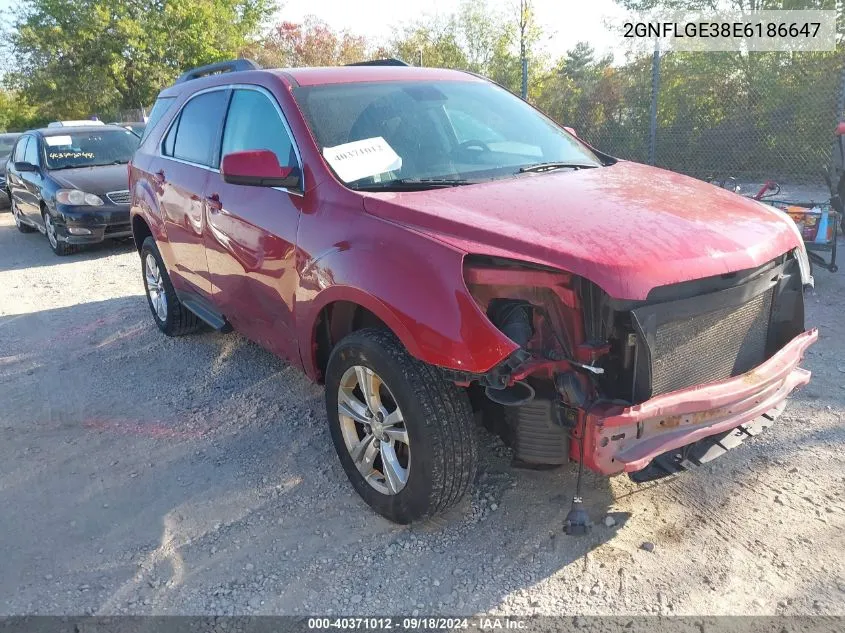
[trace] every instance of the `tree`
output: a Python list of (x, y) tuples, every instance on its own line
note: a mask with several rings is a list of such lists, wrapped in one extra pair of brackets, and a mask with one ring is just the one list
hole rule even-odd
[(366, 57), (367, 43), (363, 37), (354, 35), (346, 31), (334, 31), (324, 22), (310, 16), (301, 24), (284, 21), (271, 28), (261, 41), (246, 49), (248, 55), (266, 67), (299, 67), (340, 65), (360, 61)]
[(57, 118), (85, 118), (93, 114), (114, 114), (127, 109), (137, 109), (150, 105), (158, 91), (173, 81), (178, 74), (187, 68), (234, 57), (259, 31), (270, 10), (269, 0), (71, 0), (29, 0), (21, 8), (10, 37), (14, 52), (20, 63), (18, 70), (9, 74), (8, 81)]

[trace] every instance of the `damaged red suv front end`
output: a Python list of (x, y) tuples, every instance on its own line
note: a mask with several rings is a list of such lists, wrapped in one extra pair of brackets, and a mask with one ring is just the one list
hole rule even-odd
[(629, 472), (636, 481), (652, 479), (706, 462), (770, 425), (781, 411), (790, 392), (809, 381), (810, 372), (798, 366), (807, 348), (817, 339), (817, 330), (804, 331), (802, 271), (798, 253), (786, 254), (756, 268), (657, 288), (644, 300), (614, 300), (594, 284), (571, 274), (490, 258), (468, 257), (464, 268), (467, 287), (479, 307), (518, 346), (505, 362), (483, 376), (468, 377), (485, 386), (486, 396), (506, 408), (506, 418), (518, 461), (532, 463), (562, 463), (570, 458), (605, 476)]

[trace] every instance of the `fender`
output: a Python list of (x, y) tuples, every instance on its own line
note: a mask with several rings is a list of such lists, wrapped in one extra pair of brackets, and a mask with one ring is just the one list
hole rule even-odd
[[(158, 199), (161, 192), (156, 192), (150, 182), (144, 178), (137, 178), (131, 177), (131, 196), (130, 219), (134, 231), (134, 218), (139, 215), (148, 225), (168, 269), (171, 270), (175, 261), (168, 240), (164, 221), (158, 203)], [(136, 239), (136, 246), (140, 247)]]
[[(411, 355), (429, 364), (464, 372), (484, 373), (512, 353), (518, 347), (493, 325), (471, 297), (463, 278), (463, 253), (415, 232), (371, 216), (360, 215), (348, 240), (336, 243), (300, 268), (300, 281), (295, 307), (297, 331), (303, 368), (312, 378), (317, 372), (313, 343), (319, 314), (326, 305), (339, 300), (353, 302), (371, 311), (393, 331)], [(309, 230), (305, 226), (300, 235), (307, 243)], [(391, 244), (401, 244), (401, 248), (390, 248)]]

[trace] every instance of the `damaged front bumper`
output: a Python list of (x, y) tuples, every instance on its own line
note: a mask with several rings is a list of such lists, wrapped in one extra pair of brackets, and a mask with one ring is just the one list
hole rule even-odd
[(608, 475), (638, 471), (662, 454), (713, 435), (731, 430), (756, 418), (781, 404), (794, 389), (809, 382), (811, 373), (798, 366), (807, 348), (818, 339), (818, 331), (813, 329), (797, 336), (770, 358), (752, 370), (730, 379), (683, 389), (655, 397), (640, 404), (624, 408), (614, 405), (596, 405), (586, 415), (586, 426), (584, 459), (585, 465), (595, 471)]

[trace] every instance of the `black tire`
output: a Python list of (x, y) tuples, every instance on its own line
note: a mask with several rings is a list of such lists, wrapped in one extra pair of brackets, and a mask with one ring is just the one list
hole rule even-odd
[[(55, 233), (55, 229), (52, 223), (52, 217), (47, 209), (42, 206), (42, 216), (45, 227), (45, 234), (52, 251), (59, 256), (64, 256), (72, 254), (78, 251), (79, 247), (59, 240)], [(53, 233), (51, 238), (51, 229)]]
[(11, 201), (12, 199), (10, 198), (10, 205), (14, 220), (16, 225), (18, 229), (21, 233), (31, 233), (36, 231), (37, 229), (34, 227), (21, 221), (15, 203)]
[[(153, 237), (149, 236), (144, 241), (140, 251), (142, 277), (149, 306), (154, 320), (159, 329), (168, 336), (175, 337), (195, 332), (203, 327), (203, 322), (180, 302), (173, 287), (162, 258)], [(165, 318), (161, 318), (153, 302), (146, 272), (147, 255), (154, 257), (160, 276), (162, 291), (166, 299), (165, 308)]]
[[(477, 442), (470, 403), (465, 391), (446, 380), (440, 370), (411, 357), (392, 333), (378, 329), (363, 329), (351, 334), (339, 342), (332, 351), (326, 373), (326, 403), (331, 436), (342, 465), (355, 490), (377, 513), (394, 522), (404, 524), (440, 513), (459, 502), (473, 482), (477, 467)], [(402, 412), (411, 455), (406, 484), (397, 494), (384, 494), (369, 484), (358, 470), (344, 440), (338, 408), (338, 393), (342, 377), (353, 366), (367, 367), (379, 376)]]

